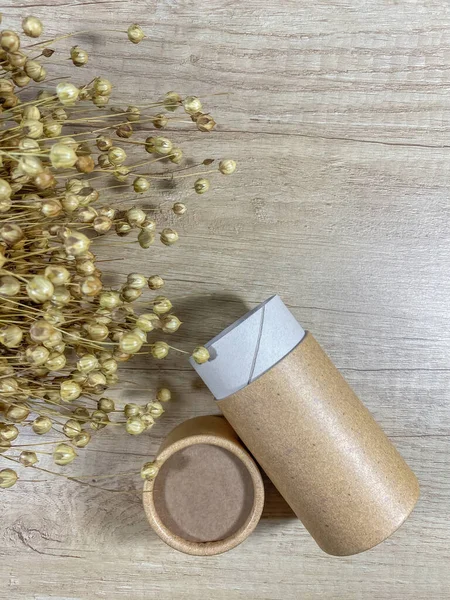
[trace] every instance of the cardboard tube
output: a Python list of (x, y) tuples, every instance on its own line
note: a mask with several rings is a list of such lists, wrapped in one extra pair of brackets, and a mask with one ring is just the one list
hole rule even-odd
[(296, 514), (322, 549), (331, 555), (351, 555), (367, 550), (390, 536), (406, 520), (420, 495), (416, 477), (310, 333), (306, 333), (299, 344), (271, 368), (234, 393), (217, 401), (220, 409)]

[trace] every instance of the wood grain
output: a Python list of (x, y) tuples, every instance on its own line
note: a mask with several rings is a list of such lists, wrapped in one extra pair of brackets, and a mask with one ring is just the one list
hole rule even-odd
[[(204, 341), (256, 303), (278, 291), (305, 328), (312, 331), (418, 475), (423, 495), (411, 518), (390, 540), (362, 555), (337, 560), (322, 553), (269, 484), (265, 516), (248, 542), (223, 556), (204, 558), (184, 556), (168, 548), (149, 530), (141, 504), (139, 479), (124, 479), (128, 493), (112, 493), (55, 479), (41, 484), (23, 483), (1, 495), (0, 557), (0, 598), (15, 600), (83, 599), (234, 600), (357, 600), (450, 599), (449, 541), (450, 465), (450, 323), (449, 132), (450, 4), (433, 0), (282, 0), (278, 3), (169, 0), (161, 2), (5, 0), (1, 8), (6, 27), (18, 26), (22, 17), (31, 13), (44, 19), (49, 36), (77, 30), (125, 27), (138, 21), (150, 36), (141, 46), (132, 46), (118, 34), (83, 34), (75, 39), (93, 55), (87, 73), (107, 74), (117, 87), (116, 97), (143, 103), (170, 89), (202, 95), (220, 125), (209, 137), (180, 132), (181, 143), (188, 143), (194, 156), (235, 156), (240, 168), (233, 178), (218, 180), (209, 195), (187, 198), (189, 211), (179, 228), (183, 236), (178, 246), (143, 254), (134, 249), (110, 252), (122, 260), (111, 266), (116, 277), (139, 268), (168, 278), (167, 291), (184, 323), (183, 344)], [(144, 398), (163, 381), (173, 387), (176, 397), (151, 435), (135, 438), (104, 430), (77, 463), (80, 473), (120, 472), (134, 469), (154, 454), (162, 438), (176, 424), (189, 417), (217, 412), (210, 396), (184, 361), (178, 359), (159, 365), (143, 360), (131, 364), (122, 398)], [(185, 197), (184, 191), (168, 189), (167, 201)]]

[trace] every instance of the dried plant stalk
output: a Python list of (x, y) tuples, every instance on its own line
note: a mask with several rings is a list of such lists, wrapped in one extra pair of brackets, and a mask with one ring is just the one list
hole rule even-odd
[[(58, 42), (67, 40), (71, 35), (22, 46), (21, 35), (11, 30), (0, 31), (0, 461), (9, 462), (0, 472), (0, 488), (11, 488), (20, 478), (12, 463), (58, 475), (39, 464), (47, 443), (55, 465), (66, 466), (89, 444), (93, 433), (106, 427), (121, 426), (131, 435), (138, 435), (153, 427), (171, 396), (169, 388), (157, 389), (154, 400), (145, 405), (131, 404), (119, 408), (106, 392), (119, 383), (119, 364), (145, 352), (159, 361), (175, 350), (163, 337), (176, 332), (182, 323), (172, 311), (172, 302), (160, 292), (165, 283), (160, 276), (131, 272), (119, 290), (105, 285), (95, 251), (100, 239), (109, 234), (122, 238), (130, 236), (142, 249), (151, 248), (157, 236), (166, 247), (178, 243), (178, 231), (168, 226), (160, 228), (139, 200), (150, 195), (154, 203), (157, 180), (183, 181), (192, 177), (194, 193), (208, 193), (211, 173), (231, 175), (237, 166), (231, 158), (220, 161), (217, 167), (211, 158), (191, 167), (183, 166), (183, 150), (174, 144), (171, 134), (158, 131), (188, 119), (200, 132), (210, 132), (216, 124), (197, 97), (182, 98), (176, 91), (145, 107), (133, 105), (119, 109), (110, 106), (112, 84), (102, 75), (84, 84), (61, 80), (52, 91), (43, 87)], [(23, 34), (38, 39), (44, 26), (35, 16), (23, 20)], [(58, 439), (22, 445), (20, 434), (30, 429), (39, 437), (58, 432)], [(82, 67), (90, 60), (87, 51), (75, 45), (68, 51), (74, 67)], [(125, 33), (134, 45), (146, 38), (139, 25), (131, 25)], [(138, 312), (136, 303), (146, 289), (152, 294), (147, 312)], [(192, 355), (199, 363), (210, 359), (207, 349), (197, 346)], [(155, 477), (155, 464), (146, 463), (140, 471), (143, 478)], [(186, 203), (176, 202), (171, 210), (179, 217), (187, 212)], [(26, 99), (23, 94), (32, 83), (40, 91)], [(154, 135), (141, 137), (145, 124), (154, 128)], [(138, 160), (129, 158), (137, 148), (143, 156)]]

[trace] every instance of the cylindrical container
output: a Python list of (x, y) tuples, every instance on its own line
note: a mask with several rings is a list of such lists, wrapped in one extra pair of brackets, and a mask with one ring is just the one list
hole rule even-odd
[(194, 366), (218, 400), (220, 409), (272, 481), (322, 549), (332, 555), (351, 555), (367, 550), (390, 536), (408, 517), (420, 495), (416, 477), (310, 333), (305, 333), (279, 298), (274, 296), (228, 328), (208, 344), (211, 358), (206, 364)]
[(204, 556), (218, 554), (233, 548), (245, 540), (255, 528), (260, 518), (264, 502), (264, 488), (260, 472), (254, 460), (243, 447), (229, 423), (222, 416), (206, 416), (191, 419), (176, 427), (167, 437), (160, 448), (155, 463), (159, 470), (154, 480), (146, 481), (144, 488), (143, 503), (150, 524), (160, 538), (174, 548), (188, 554)]

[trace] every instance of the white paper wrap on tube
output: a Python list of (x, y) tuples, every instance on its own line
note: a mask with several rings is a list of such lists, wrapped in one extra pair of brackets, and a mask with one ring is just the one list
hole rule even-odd
[(305, 332), (292, 314), (284, 304), (279, 296), (272, 296), (231, 325), (206, 344), (211, 356), (209, 361), (200, 365), (190, 358), (192, 365), (216, 398), (220, 400), (240, 390), (263, 374), (285, 357), (303, 339)]

